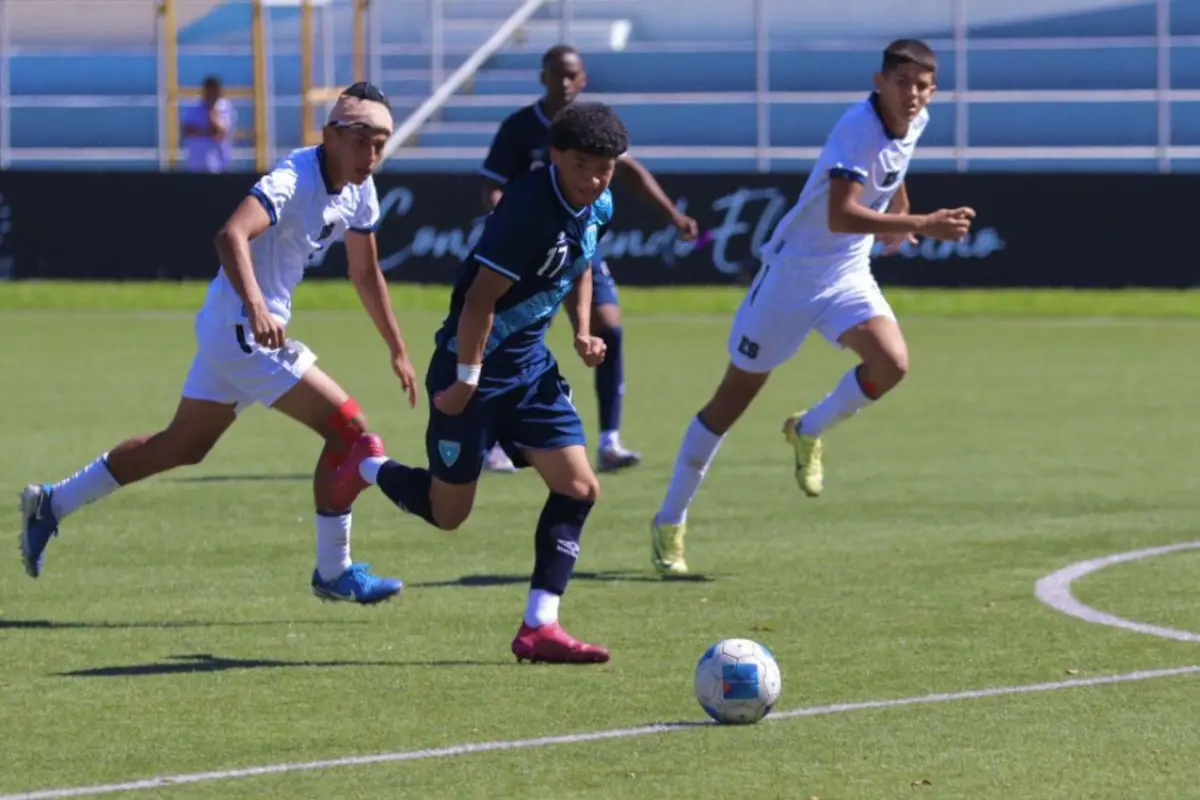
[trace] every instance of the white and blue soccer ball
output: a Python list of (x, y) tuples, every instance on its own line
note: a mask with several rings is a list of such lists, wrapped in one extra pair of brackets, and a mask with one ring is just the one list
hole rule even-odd
[(727, 639), (714, 644), (705, 651), (696, 666), (694, 680), (695, 695), (700, 705), (709, 716), (721, 724), (751, 724), (759, 721), (772, 711), (781, 694), (781, 673), (774, 655), (764, 646), (749, 639)]

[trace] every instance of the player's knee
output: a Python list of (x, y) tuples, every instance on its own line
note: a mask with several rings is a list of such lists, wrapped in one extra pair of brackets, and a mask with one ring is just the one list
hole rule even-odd
[(556, 492), (576, 500), (591, 503), (597, 502), (600, 496), (600, 486), (598, 478), (594, 475), (576, 476), (569, 479), (561, 486), (556, 488)]
[(591, 335), (603, 337), (607, 333), (614, 331), (620, 331), (622, 324), (619, 306), (609, 303), (594, 308), (591, 323)]
[(467, 507), (446, 508), (434, 507), (432, 514), (434, 525), (443, 532), (453, 532), (462, 526), (470, 516), (471, 508)]
[(877, 391), (881, 394), (895, 388), (905, 377), (909, 370), (909, 359), (907, 351), (903, 349), (882, 352), (867, 365), (869, 376)]

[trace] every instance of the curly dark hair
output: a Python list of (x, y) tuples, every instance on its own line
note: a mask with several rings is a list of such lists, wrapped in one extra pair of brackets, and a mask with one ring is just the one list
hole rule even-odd
[(629, 144), (629, 136), (625, 125), (612, 108), (602, 103), (588, 102), (576, 102), (567, 106), (556, 114), (549, 128), (549, 143), (552, 148), (562, 151), (573, 150), (597, 157), (617, 158), (627, 151)]

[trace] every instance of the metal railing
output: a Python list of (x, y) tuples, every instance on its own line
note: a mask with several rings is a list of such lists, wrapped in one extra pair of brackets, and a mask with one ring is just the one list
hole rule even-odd
[[(1172, 88), (1170, 55), (1174, 47), (1200, 47), (1200, 36), (1171, 35), (1171, 0), (1155, 0), (1155, 35), (1014, 38), (1010, 37), (983, 38), (969, 35), (969, 0), (946, 0), (951, 37), (926, 40), (936, 51), (953, 53), (954, 89), (940, 90), (934, 101), (940, 106), (950, 105), (954, 123), (953, 144), (947, 147), (924, 147), (918, 150), (919, 160), (953, 161), (959, 171), (967, 169), (970, 163), (1011, 160), (1045, 161), (1154, 160), (1159, 171), (1170, 172), (1173, 160), (1197, 158), (1200, 148), (1172, 143), (1171, 103), (1200, 101), (1200, 90)], [(755, 52), (754, 90), (734, 92), (705, 92), (587, 93), (587, 98), (619, 106), (639, 104), (751, 104), (755, 107), (756, 139), (753, 147), (676, 146), (636, 148), (646, 158), (709, 159), (753, 159), (759, 171), (768, 171), (773, 160), (815, 160), (820, 148), (777, 146), (770, 141), (770, 107), (783, 104), (852, 103), (862, 98), (862, 92), (781, 91), (771, 89), (770, 55), (784, 51), (877, 51), (881, 43), (876, 39), (772, 43), (770, 33), (772, 28), (768, 0), (745, 0), (754, 18), (754, 41), (707, 42), (661, 42), (625, 45), (624, 52)], [(1158, 140), (1153, 145), (993, 147), (971, 144), (969, 110), (972, 105), (1020, 102), (1037, 104), (1102, 103), (1155, 103)], [(1155, 88), (1131, 90), (971, 90), (968, 57), (971, 51), (1014, 52), (1025, 50), (1075, 49), (1101, 49), (1154, 48), (1157, 60)], [(530, 95), (490, 94), (457, 95), (442, 91), (429, 99), (420, 119), (422, 123), (442, 108), (519, 107), (532, 101)], [(389, 150), (389, 158), (400, 161), (484, 159), (486, 147), (420, 147)], [(428, 55), (438, 61), (464, 52), (441, 46), (383, 46), (388, 55)], [(557, 0), (563, 42), (572, 42), (573, 0)], [(419, 126), (405, 126), (405, 136), (419, 132)]]
[[(10, 16), (19, 5), (73, 2), (82, 8), (81, 0), (0, 0), (0, 169), (31, 161), (155, 161), (168, 168), (178, 156), (178, 104), (198, 92), (178, 85), (177, 59), (189, 56), (248, 57), (257, 52), (254, 86), (234, 90), (255, 101), (254, 148), (235, 147), (235, 160), (254, 159), (260, 168), (283, 150), (313, 140), (313, 121), (335, 91), (334, 49), (352, 54), (355, 79), (365, 76), (388, 90), (386, 77), (407, 70), (385, 70), (385, 62), (425, 63), (427, 67), (407, 71), (429, 82), (403, 97), (389, 90), (399, 107), (421, 105), (399, 127), (388, 147), (390, 159), (407, 162), (440, 158), (483, 160), (483, 147), (410, 147), (406, 144), (443, 108), (479, 107), (516, 108), (531, 102), (533, 94), (459, 94), (491, 55), (516, 45), (523, 27), (546, 7), (555, 13), (538, 21), (544, 36), (547, 24), (554, 24), (561, 41), (572, 42), (583, 28), (576, 12), (586, 5), (579, 0), (512, 0), (514, 11), (481, 46), (455, 37), (443, 12), (444, 0), (288, 0), (302, 9), (301, 31), (295, 42), (275, 42), (265, 12), (251, 44), (178, 44), (168, 10), (193, 0), (86, 0), (88, 6), (144, 6), (147, 10), (147, 39), (128, 46), (127, 52), (155, 55), (160, 66), (156, 92), (142, 95), (13, 95), (12, 59), (34, 51), (12, 41)], [(981, 38), (969, 34), (969, 0), (946, 0), (949, 37), (929, 41), (938, 50), (953, 54), (954, 88), (940, 91), (934, 102), (954, 116), (953, 139), (946, 147), (920, 148), (918, 158), (953, 162), (961, 171), (974, 162), (1018, 159), (1031, 161), (1125, 159), (1150, 160), (1164, 173), (1178, 160), (1198, 158), (1196, 147), (1177, 145), (1172, 137), (1172, 103), (1200, 102), (1200, 90), (1172, 87), (1172, 49), (1200, 46), (1200, 36), (1172, 35), (1170, 0), (1155, 0), (1156, 21), (1153, 35), (1064, 38)], [(621, 43), (625, 52), (754, 52), (753, 88), (739, 92), (588, 93), (588, 97), (614, 104), (752, 104), (757, 132), (751, 147), (638, 147), (645, 157), (693, 159), (752, 159), (760, 170), (770, 170), (773, 160), (813, 160), (817, 147), (781, 147), (771, 141), (771, 109), (784, 104), (853, 103), (861, 92), (773, 91), (770, 56), (786, 51), (877, 51), (879, 40), (773, 41), (769, 0), (738, 0), (753, 18), (753, 38), (738, 41)], [(1106, 147), (989, 147), (972, 144), (969, 113), (971, 106), (1015, 102), (1024, 104), (1123, 103), (1154, 104), (1157, 131), (1152, 143)], [(980, 90), (970, 88), (969, 55), (975, 51), (1153, 48), (1156, 56), (1154, 88), (1127, 90)], [(107, 108), (156, 109), (159, 122), (159, 140), (155, 147), (85, 148), (13, 146), (12, 111), (31, 108)], [(277, 58), (296, 58), (301, 65), (299, 91), (276, 92), (270, 64)], [(277, 109), (287, 116), (293, 108), (305, 122), (299, 141), (277, 141), (274, 130)], [(354, 12), (353, 29), (335, 34), (325, 18), (332, 3)], [(395, 31), (397, 17), (421, 19), (397, 41), (384, 41), (384, 21)], [(445, 71), (461, 57), (466, 59), (447, 77)], [(268, 0), (237, 0), (254, 8)], [(600, 6), (602, 0), (587, 0), (589, 10)]]
[[(497, 29), (445, 82), (441, 83), (429, 98), (398, 126), (384, 148), (382, 161), (386, 161), (413, 136), (428, 119), (449, 100), (451, 96), (475, 74), (483, 63), (505, 44), (517, 29), (545, 5), (547, 0), (527, 0), (500, 25)], [(433, 0), (431, 7), (433, 19), (440, 19), (442, 15), (442, 0)], [(439, 68), (444, 61), (439, 54), (435, 62)], [(440, 45), (435, 37), (434, 51), (440, 51)], [(434, 76), (440, 74), (436, 67), (433, 71)]]
[[(247, 44), (180, 44), (181, 17), (196, 0), (89, 0), (94, 6), (125, 10), (142, 27), (119, 47), (79, 47), (73, 44), (24, 46), (13, 45), (9, 15), (20, 5), (80, 7), (80, 0), (0, 0), (0, 169), (31, 162), (157, 162), (161, 169), (171, 169), (182, 159), (180, 114), (182, 102), (200, 98), (200, 87), (180, 85), (180, 59), (184, 57), (210, 57), (218, 74), (223, 59), (251, 59), (253, 76), (248, 86), (223, 86), (223, 95), (233, 101), (250, 101), (253, 119), (240, 125), (235, 139), (251, 140), (251, 147), (235, 146), (231, 154), (235, 161), (253, 160), (257, 170), (266, 170), (280, 151), (314, 140), (321, 109), (335, 100), (342, 87), (337, 84), (333, 61), (338, 48), (328, 10), (334, 3), (352, 10), (351, 36), (343, 49), (350, 51), (355, 81), (382, 73), (377, 27), (367, 23), (378, 16), (376, 0), (289, 0), (299, 10), (300, 32), (298, 39), (287, 48), (275, 47), (268, 8), (288, 4), (279, 0), (237, 0), (227, 4), (199, 3), (206, 6), (244, 6)], [(153, 57), (157, 68), (153, 94), (12, 94), (12, 59), (25, 55), (94, 55), (98, 53)], [(89, 109), (155, 109), (157, 113), (157, 144), (153, 147), (79, 147), (13, 146), (12, 112), (21, 109)], [(275, 91), (271, 65), (277, 56), (297, 59), (301, 91), (284, 97)], [(274, 132), (276, 108), (294, 109), (301, 120), (301, 141), (278, 143)], [(323, 58), (318, 71), (315, 54), (320, 48)]]

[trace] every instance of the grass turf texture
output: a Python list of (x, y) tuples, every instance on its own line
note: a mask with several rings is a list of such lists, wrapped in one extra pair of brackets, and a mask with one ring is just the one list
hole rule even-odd
[[(782, 665), (785, 709), (1200, 664), (1196, 646), (1088, 624), (1043, 608), (1032, 596), (1036, 579), (1078, 559), (1200, 538), (1195, 502), (1194, 360), (1200, 328), (1151, 319), (1096, 321), (954, 319), (937, 316), (1051, 314), (1190, 316), (1198, 304), (1193, 293), (1080, 294), (891, 293), (911, 342), (913, 373), (898, 393), (827, 436), (827, 496), (807, 501), (796, 491), (778, 420), (822, 396), (852, 361), (814, 339), (777, 375), (725, 444), (692, 512), (688, 560), (707, 580), (663, 583), (650, 572), (646, 525), (662, 494), (684, 426), (722, 374), (727, 318), (685, 316), (732, 307), (737, 289), (655, 293), (628, 290), (626, 440), (647, 455), (643, 468), (603, 479), (604, 493), (584, 537), (579, 577), (563, 602), (563, 621), (574, 634), (612, 646), (615, 661), (599, 668), (518, 667), (507, 652), (524, 600), (535, 522), (546, 492), (534, 474), (484, 477), (473, 521), (453, 536), (432, 531), (370, 492), (355, 507), (355, 557), (409, 581), (404, 599), (377, 609), (322, 605), (308, 593), (314, 546), (308, 474), (319, 446), (309, 432), (260, 408), (249, 410), (204, 464), (135, 485), (67, 519), (37, 582), (22, 573), (12, 539), (0, 564), (0, 743), (6, 755), (0, 793), (703, 718), (691, 695), (692, 666), (707, 645), (723, 637), (750, 636), (772, 647)], [(1200, 744), (1194, 709), (1198, 678), (1184, 678), (789, 720), (741, 729), (704, 728), (650, 737), (200, 784), (146, 793), (164, 797), (367, 796), (386, 794), (457, 798), (657, 798), (667, 796), (786, 798), (1101, 798), (1194, 796)], [(188, 314), (88, 314), (49, 310), (0, 314), (3, 354), (0, 485), (12, 496), (28, 480), (60, 478), (125, 436), (166, 424), (193, 350)], [(360, 314), (310, 312), (313, 305), (354, 308), (346, 286), (308, 286), (291, 330), (360, 401), (396, 457), (423, 462), (424, 408), (408, 411), (370, 323)], [(1096, 608), (1151, 623), (1200, 630), (1192, 588), (1198, 554), (1187, 552), (1114, 567), (1079, 581), (1078, 596)], [(193, 310), (203, 286), (0, 286), (3, 308), (38, 307), (38, 291), (74, 308)], [(399, 306), (421, 310), (403, 322), (419, 369), (424, 368), (446, 290), (395, 287)], [(562, 321), (550, 333), (592, 437), (596, 431), (591, 375), (572, 357)]]

